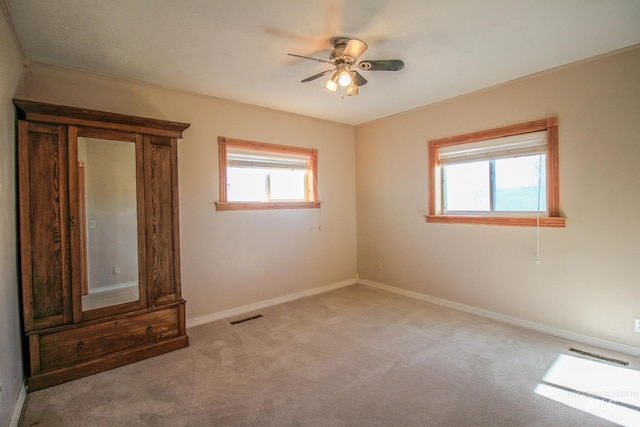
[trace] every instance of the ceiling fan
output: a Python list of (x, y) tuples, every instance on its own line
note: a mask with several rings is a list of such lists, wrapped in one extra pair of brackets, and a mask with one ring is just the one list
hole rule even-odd
[(355, 65), (358, 58), (366, 51), (368, 47), (366, 43), (360, 40), (350, 38), (345, 36), (331, 37), (331, 43), (335, 49), (330, 53), (328, 61), (290, 53), (288, 55), (300, 58), (313, 60), (319, 62), (328, 64), (334, 67), (304, 79), (300, 82), (308, 82), (329, 74), (333, 73), (331, 78), (325, 83), (325, 88), (332, 92), (336, 92), (337, 88), (342, 86), (342, 95), (354, 96), (359, 94), (358, 87), (366, 84), (367, 80), (357, 71), (353, 69), (357, 67), (361, 70), (384, 71), (396, 71), (401, 70), (404, 66), (404, 62), (398, 59), (382, 60), (368, 60), (362, 61)]

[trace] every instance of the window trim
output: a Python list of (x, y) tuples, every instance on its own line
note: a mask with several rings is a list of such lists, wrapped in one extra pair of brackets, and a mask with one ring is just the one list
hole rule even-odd
[[(566, 227), (566, 218), (562, 217), (560, 212), (559, 189), (558, 133), (559, 117), (549, 117), (544, 119), (497, 128), (428, 141), (429, 195), (429, 211), (425, 218), (427, 223), (457, 223), (525, 226)], [(436, 212), (436, 185), (437, 180), (436, 169), (438, 165), (438, 149), (442, 147), (532, 132), (547, 131), (547, 157), (546, 161), (547, 173), (547, 214), (543, 216), (528, 216), (502, 215), (498, 216), (472, 215), (444, 215)]]
[[(299, 209), (304, 208), (320, 208), (321, 203), (318, 199), (318, 190), (317, 185), (318, 179), (317, 154), (317, 149), (291, 146), (244, 140), (219, 136), (218, 138), (219, 150), (219, 169), (220, 201), (216, 202), (216, 210), (220, 211), (235, 210)], [(305, 201), (251, 202), (229, 202), (227, 195), (227, 147), (238, 148), (275, 153), (302, 155), (309, 157), (309, 173), (307, 185), (311, 190), (309, 200)]]

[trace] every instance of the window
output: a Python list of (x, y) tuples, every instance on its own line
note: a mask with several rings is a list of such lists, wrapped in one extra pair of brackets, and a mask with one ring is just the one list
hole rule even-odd
[(286, 208), (319, 208), (317, 185), (317, 150), (313, 149), (272, 144), (219, 137), (220, 177), (220, 200), (216, 205), (217, 210), (279, 209)]
[(547, 119), (451, 137), (429, 141), (429, 213), (426, 217), (427, 222), (467, 223), (513, 225), (534, 225), (558, 227), (565, 227), (565, 218), (560, 217), (559, 208), (558, 173), (558, 120), (554, 117)]

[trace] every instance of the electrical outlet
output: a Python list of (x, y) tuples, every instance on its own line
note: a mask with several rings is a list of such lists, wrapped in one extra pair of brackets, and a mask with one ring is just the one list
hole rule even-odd
[(640, 319), (639, 317), (635, 317), (637, 318), (634, 318), (634, 330), (636, 333), (640, 333)]
[(116, 275), (120, 273), (119, 267), (117, 266), (113, 268), (113, 274)]
[(382, 270), (382, 261), (378, 260), (377, 263), (377, 268), (378, 270)]

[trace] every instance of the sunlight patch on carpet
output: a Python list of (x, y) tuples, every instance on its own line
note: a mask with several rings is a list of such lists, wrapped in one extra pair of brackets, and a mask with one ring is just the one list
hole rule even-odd
[(631, 369), (600, 362), (588, 360), (563, 354), (559, 356), (543, 378), (536, 387), (535, 392), (540, 395), (623, 426), (640, 426), (640, 372)]

